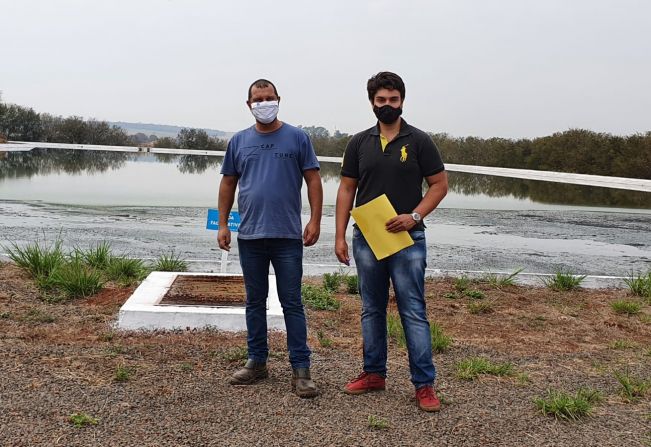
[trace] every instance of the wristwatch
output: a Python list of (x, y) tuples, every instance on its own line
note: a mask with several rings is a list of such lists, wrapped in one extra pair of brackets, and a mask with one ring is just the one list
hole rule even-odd
[(412, 212), (414, 213), (411, 213), (411, 217), (413, 218), (416, 223), (420, 223), (422, 219), (420, 214), (416, 212)]

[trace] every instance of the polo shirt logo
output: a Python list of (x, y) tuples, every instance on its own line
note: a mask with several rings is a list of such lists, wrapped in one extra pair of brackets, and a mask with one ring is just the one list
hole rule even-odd
[(408, 156), (407, 152), (407, 148), (408, 144), (401, 147), (401, 154), (400, 161), (402, 162), (406, 162)]

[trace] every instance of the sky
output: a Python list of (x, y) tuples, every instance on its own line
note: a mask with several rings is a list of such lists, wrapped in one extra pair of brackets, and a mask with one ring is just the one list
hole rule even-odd
[(254, 121), (245, 103), (248, 85), (259, 77), (274, 81), (281, 97), (279, 119), (295, 125), (318, 126), (353, 134), (376, 123), (366, 92), (366, 79), (380, 71), (396, 71), (406, 83), (404, 119), (426, 131), (462, 136), (519, 138), (542, 136), (576, 127), (622, 135), (651, 131), (651, 2), (644, 0), (455, 0), (441, 1), (379, 0), (277, 1), (154, 0), (72, 1), (0, 0), (0, 89), (4, 101), (63, 116), (74, 115), (104, 120), (167, 124), (216, 129), (232, 132), (250, 126)]

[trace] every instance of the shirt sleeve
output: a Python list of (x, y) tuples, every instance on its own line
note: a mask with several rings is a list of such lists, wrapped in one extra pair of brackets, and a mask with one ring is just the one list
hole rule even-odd
[(301, 134), (299, 138), (300, 142), (300, 165), (303, 172), (310, 169), (320, 169), (320, 165), (309, 137), (305, 132), (301, 131)]
[(348, 143), (344, 152), (341, 169), (341, 176), (355, 178), (359, 178), (359, 168), (358, 145), (358, 138), (353, 137)]
[(221, 172), (222, 175), (235, 175), (239, 176), (241, 174), (237, 171), (235, 161), (235, 147), (234, 138), (231, 138), (228, 144), (226, 152), (222, 163)]
[(422, 177), (427, 177), (436, 174), (445, 170), (445, 168), (438, 149), (428, 134), (424, 134), (421, 145), (421, 149), (419, 152), (419, 165)]

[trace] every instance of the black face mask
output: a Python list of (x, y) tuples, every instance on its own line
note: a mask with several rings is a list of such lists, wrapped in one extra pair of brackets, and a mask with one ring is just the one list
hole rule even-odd
[(385, 105), (381, 107), (374, 106), (373, 110), (376, 116), (379, 121), (385, 124), (391, 124), (395, 122), (399, 118), (402, 113), (402, 107), (395, 108), (389, 105)]

